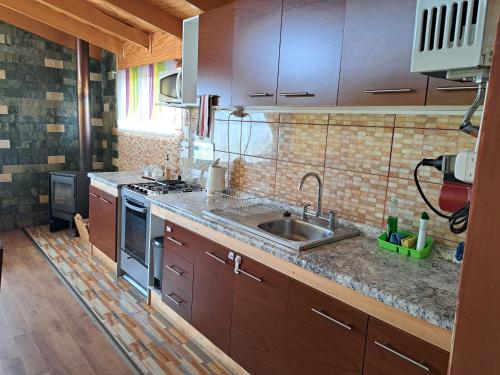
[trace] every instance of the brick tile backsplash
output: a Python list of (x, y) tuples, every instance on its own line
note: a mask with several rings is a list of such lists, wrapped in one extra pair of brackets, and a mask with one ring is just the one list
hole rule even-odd
[(299, 124), (281, 123), (279, 131), (278, 152), (278, 159), (284, 161), (308, 164), (319, 166), (324, 166), (327, 135), (328, 130), (326, 125), (317, 125)]
[(242, 128), (241, 141), (241, 153), (247, 155), (273, 159), (277, 159), (278, 149), (279, 124), (275, 123), (257, 122), (250, 123), (244, 123)]

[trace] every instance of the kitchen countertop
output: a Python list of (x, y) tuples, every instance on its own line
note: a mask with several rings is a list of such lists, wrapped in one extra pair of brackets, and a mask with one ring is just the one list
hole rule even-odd
[(93, 180), (95, 180), (114, 188), (118, 188), (123, 185), (148, 182), (148, 180), (142, 178), (142, 173), (140, 172), (122, 171), (124, 172), (94, 172), (88, 173), (88, 177)]
[[(441, 257), (436, 250), (426, 259), (419, 260), (379, 249), (375, 238), (362, 235), (301, 252), (296, 251), (264, 238), (236, 228), (217, 220), (203, 216), (203, 211), (217, 207), (214, 200), (207, 197), (205, 191), (157, 196), (148, 198), (151, 203), (211, 228), (324, 277), (388, 305), (442, 328), (450, 330), (453, 328), (460, 266)], [(126, 179), (126, 177), (113, 178), (113, 183)]]

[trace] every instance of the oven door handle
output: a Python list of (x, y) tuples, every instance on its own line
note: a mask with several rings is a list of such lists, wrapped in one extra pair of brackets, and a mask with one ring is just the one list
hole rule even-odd
[(125, 199), (124, 203), (125, 207), (130, 209), (136, 212), (143, 213), (147, 213), (147, 208), (144, 208), (138, 207), (129, 203)]

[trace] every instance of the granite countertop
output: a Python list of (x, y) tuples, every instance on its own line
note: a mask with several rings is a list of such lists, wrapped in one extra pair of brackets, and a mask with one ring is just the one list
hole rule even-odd
[(142, 172), (122, 171), (124, 172), (92, 172), (87, 174), (90, 179), (98, 181), (111, 187), (118, 188), (123, 185), (148, 182), (148, 180), (142, 178)]
[(205, 191), (149, 197), (150, 202), (194, 221), (216, 230), (322, 276), (418, 318), (445, 329), (453, 329), (460, 266), (443, 258), (435, 250), (427, 259), (419, 260), (386, 251), (378, 250), (377, 239), (363, 235), (325, 245), (299, 253), (289, 248), (203, 215), (204, 210), (216, 208), (215, 200), (207, 197)]

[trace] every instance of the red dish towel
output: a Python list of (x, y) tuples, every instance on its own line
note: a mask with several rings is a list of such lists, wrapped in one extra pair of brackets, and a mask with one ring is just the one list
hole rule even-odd
[(212, 95), (201, 95), (200, 98), (199, 116), (198, 121), (197, 132), (196, 134), (201, 137), (209, 137), (211, 129), (212, 109)]

